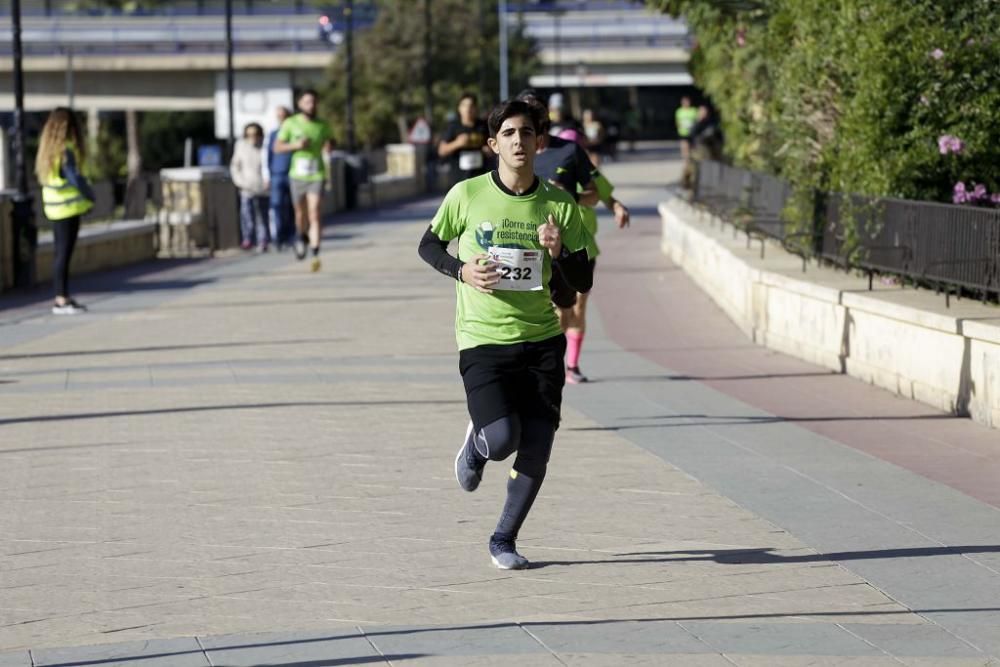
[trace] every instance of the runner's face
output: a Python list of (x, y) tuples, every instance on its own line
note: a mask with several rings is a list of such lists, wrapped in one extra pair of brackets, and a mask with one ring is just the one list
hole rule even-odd
[(317, 103), (316, 97), (310, 94), (300, 97), (298, 104), (300, 110), (309, 117), (315, 115)]
[(502, 124), (495, 138), (489, 138), (490, 146), (506, 166), (514, 170), (532, 170), (537, 138), (535, 130), (530, 118), (523, 115), (509, 117)]
[(463, 123), (469, 124), (476, 119), (477, 109), (475, 102), (470, 98), (464, 98), (459, 104), (458, 111)]

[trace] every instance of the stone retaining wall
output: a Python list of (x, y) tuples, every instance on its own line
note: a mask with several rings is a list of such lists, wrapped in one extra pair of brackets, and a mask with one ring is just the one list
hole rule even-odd
[(772, 244), (765, 246), (762, 259), (760, 241), (754, 240), (748, 249), (745, 235), (734, 235), (733, 228), (677, 197), (659, 206), (663, 223), (662, 246), (664, 253), (685, 270), (750, 338), (759, 344), (850, 375), (902, 395), (996, 428), (1000, 426), (1000, 309), (973, 301), (952, 299), (948, 308), (944, 297), (931, 291), (878, 284), (869, 292), (867, 278), (811, 265), (803, 272), (802, 261)]

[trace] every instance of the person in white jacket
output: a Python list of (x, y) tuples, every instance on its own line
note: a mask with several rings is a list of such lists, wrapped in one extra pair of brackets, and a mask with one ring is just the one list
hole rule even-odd
[(258, 123), (249, 123), (244, 128), (243, 139), (236, 143), (230, 165), (230, 172), (233, 183), (239, 190), (240, 201), (241, 247), (247, 251), (255, 246), (262, 252), (266, 252), (270, 242), (268, 219), (269, 209), (269, 186), (264, 172), (263, 129)]

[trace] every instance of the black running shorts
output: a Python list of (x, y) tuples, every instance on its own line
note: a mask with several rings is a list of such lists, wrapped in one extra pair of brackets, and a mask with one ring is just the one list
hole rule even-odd
[(504, 345), (485, 345), (461, 350), (459, 357), (460, 369), (467, 396), (468, 409), (475, 428), (479, 429), (503, 417), (515, 414), (522, 416), (537, 416), (551, 419), (555, 427), (559, 426), (562, 392), (565, 381), (564, 359), (566, 348), (565, 336), (561, 334), (545, 340)]
[[(577, 303), (577, 291), (567, 283), (557, 263), (553, 264), (552, 276), (549, 283), (552, 303), (561, 308), (571, 308)], [(596, 266), (596, 260), (590, 260), (592, 271)]]

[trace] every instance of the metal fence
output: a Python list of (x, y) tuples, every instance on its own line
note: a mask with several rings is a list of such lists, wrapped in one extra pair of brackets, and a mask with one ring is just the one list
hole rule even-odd
[(820, 202), (813, 210), (812, 220), (793, 227), (782, 220), (782, 212), (789, 202), (792, 190), (789, 184), (772, 176), (711, 161), (703, 161), (698, 165), (694, 199), (747, 233), (748, 242), (755, 236), (777, 239), (787, 249), (806, 259), (818, 258), (848, 269), (859, 269), (871, 276), (876, 273), (898, 275), (944, 291), (966, 291), (987, 298), (1000, 296), (1000, 210), (929, 202), (823, 193), (814, 196)]

